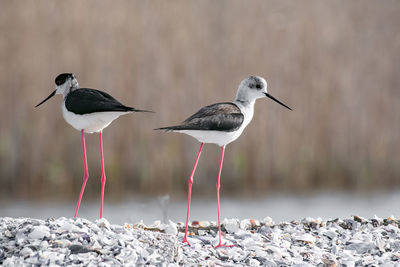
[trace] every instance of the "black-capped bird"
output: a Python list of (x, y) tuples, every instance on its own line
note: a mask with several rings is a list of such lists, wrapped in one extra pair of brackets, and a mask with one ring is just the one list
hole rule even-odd
[(36, 107), (41, 105), (55, 95), (60, 94), (63, 96), (62, 109), (63, 116), (67, 123), (81, 132), (84, 167), (84, 174), (83, 181), (74, 217), (77, 216), (85, 187), (89, 176), (87, 166), (85, 142), (85, 133), (99, 133), (100, 143), (100, 151), (102, 171), (101, 183), (102, 185), (101, 191), (100, 218), (103, 218), (103, 207), (104, 193), (106, 178), (104, 164), (102, 134), (102, 130), (121, 115), (128, 114), (134, 112), (153, 112), (151, 111), (136, 109), (122, 104), (110, 95), (102, 91), (88, 88), (79, 88), (79, 84), (74, 74), (70, 73), (62, 73), (55, 78), (55, 89), (46, 99), (39, 103)]

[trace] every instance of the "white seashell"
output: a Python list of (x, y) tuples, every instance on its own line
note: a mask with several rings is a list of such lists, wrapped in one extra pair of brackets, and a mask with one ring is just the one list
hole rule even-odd
[(25, 234), (23, 230), (19, 230), (16, 234), (15, 236), (15, 240), (18, 245), (19, 245), (23, 244), (26, 239), (27, 241), (28, 236)]
[(209, 227), (210, 225), (211, 224), (207, 221), (200, 221), (199, 224), (200, 227)]
[(12, 236), (11, 230), (10, 232), (7, 228), (7, 230), (5, 230), (4, 235), (9, 238), (13, 237)]
[(225, 218), (223, 222), (223, 224), (225, 228), (228, 233), (234, 233), (238, 231), (240, 229), (238, 220), (236, 219), (227, 219)]
[(149, 227), (155, 228), (159, 228), (161, 225), (161, 221), (159, 220), (158, 220), (154, 221), (154, 223)]
[(273, 226), (274, 224), (274, 222), (271, 217), (265, 217), (262, 221), (263, 224), (267, 226)]
[(69, 232), (78, 232), (82, 230), (82, 229), (78, 227), (72, 223), (66, 222), (62, 222), (64, 223), (60, 223), (60, 227), (58, 228), (57, 229), (56, 233)]
[(33, 254), (33, 250), (27, 247), (24, 247), (20, 252), (19, 254), (22, 256), (26, 257), (32, 254)]
[(167, 225), (166, 225), (165, 229), (165, 233), (168, 234), (173, 235), (177, 235), (178, 231), (177, 226), (173, 221), (169, 220), (169, 224)]
[(64, 257), (64, 256), (57, 253), (58, 252), (48, 251), (44, 251), (41, 256), (46, 259), (48, 259), (51, 261), (49, 262), (54, 264), (57, 260), (62, 261)]
[(249, 266), (260, 266), (260, 262), (258, 260), (254, 259), (250, 259), (249, 262)]
[(40, 244), (41, 249), (45, 250), (46, 249), (50, 246), (49, 245), (47, 241), (42, 241)]
[(344, 248), (347, 250), (355, 250), (357, 253), (362, 254), (369, 252), (376, 248), (376, 247), (372, 242), (366, 243), (362, 241), (356, 240), (355, 240)]
[(309, 243), (315, 243), (315, 237), (310, 234), (306, 233), (304, 234), (302, 234), (296, 237), (295, 236), (295, 240), (299, 241), (303, 241)]
[(33, 231), (28, 235), (28, 238), (33, 239), (42, 239), (47, 236), (50, 236), (50, 230), (47, 226), (41, 225), (39, 226), (35, 226)]
[(250, 228), (251, 226), (250, 220), (249, 219), (245, 219), (239, 222), (241, 223), (239, 225), (240, 229), (245, 229), (245, 230)]
[(97, 226), (101, 228), (105, 228), (109, 230), (110, 230), (110, 224), (107, 219), (106, 220), (103, 216), (103, 218), (96, 220), (96, 222)]
[(203, 230), (198, 230), (199, 237), (200, 236), (202, 236), (207, 235), (207, 231)]

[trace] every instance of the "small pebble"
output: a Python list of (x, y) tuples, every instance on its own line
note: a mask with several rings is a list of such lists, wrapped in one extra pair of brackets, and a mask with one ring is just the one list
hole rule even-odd
[(32, 254), (33, 254), (33, 250), (32, 249), (28, 247), (24, 247), (20, 252), (19, 254), (24, 257), (26, 257)]
[(237, 219), (224, 219), (223, 222), (223, 224), (228, 233), (233, 233), (237, 232), (240, 228), (240, 227), (239, 223)]
[(33, 239), (43, 239), (45, 237), (50, 235), (50, 230), (47, 226), (41, 225), (37, 226), (33, 229), (33, 230), (28, 236), (28, 238)]
[(86, 253), (90, 251), (90, 250), (83, 246), (79, 244), (75, 244), (70, 246), (69, 247), (69, 248), (71, 252), (71, 254), (84, 253)]
[(172, 235), (176, 235), (178, 232), (177, 226), (173, 221), (169, 220), (169, 222), (166, 226), (165, 229), (165, 233), (168, 234)]

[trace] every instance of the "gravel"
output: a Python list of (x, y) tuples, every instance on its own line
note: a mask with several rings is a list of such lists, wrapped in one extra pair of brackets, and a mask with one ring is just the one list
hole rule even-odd
[(193, 221), (189, 227), (191, 247), (182, 243), (184, 228), (184, 224), (170, 221), (166, 225), (158, 221), (149, 226), (142, 223), (118, 225), (111, 224), (104, 218), (93, 222), (80, 218), (76, 219), (64, 218), (42, 220), (27, 218), (0, 218), (0, 266), (55, 266), (59, 265), (86, 266), (139, 266), (143, 265), (162, 266), (194, 265), (199, 266), (346, 266), (400, 266), (400, 221), (391, 216), (386, 219), (377, 218), (367, 219), (357, 216), (346, 219), (325, 220), (309, 218), (298, 221), (276, 223), (269, 217), (262, 220), (252, 220), (224, 219), (222, 227), (223, 242), (234, 247), (213, 248), (218, 242), (218, 228), (215, 222), (201, 221)]

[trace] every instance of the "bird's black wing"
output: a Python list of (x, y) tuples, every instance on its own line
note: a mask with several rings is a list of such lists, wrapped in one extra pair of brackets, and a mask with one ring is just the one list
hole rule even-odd
[(65, 105), (67, 110), (76, 114), (87, 114), (97, 112), (118, 112), (139, 111), (143, 110), (137, 110), (131, 107), (128, 107), (122, 104), (110, 95), (104, 92), (95, 89), (85, 88), (80, 88), (75, 90), (68, 94), (65, 101)]
[(239, 109), (240, 108), (233, 103), (228, 102), (224, 103), (219, 103), (207, 106), (202, 108), (197, 112), (188, 118), (180, 125), (173, 126), (160, 128), (158, 129), (165, 130), (178, 130), (209, 130), (222, 131), (229, 132), (237, 130), (243, 124), (244, 116)]

